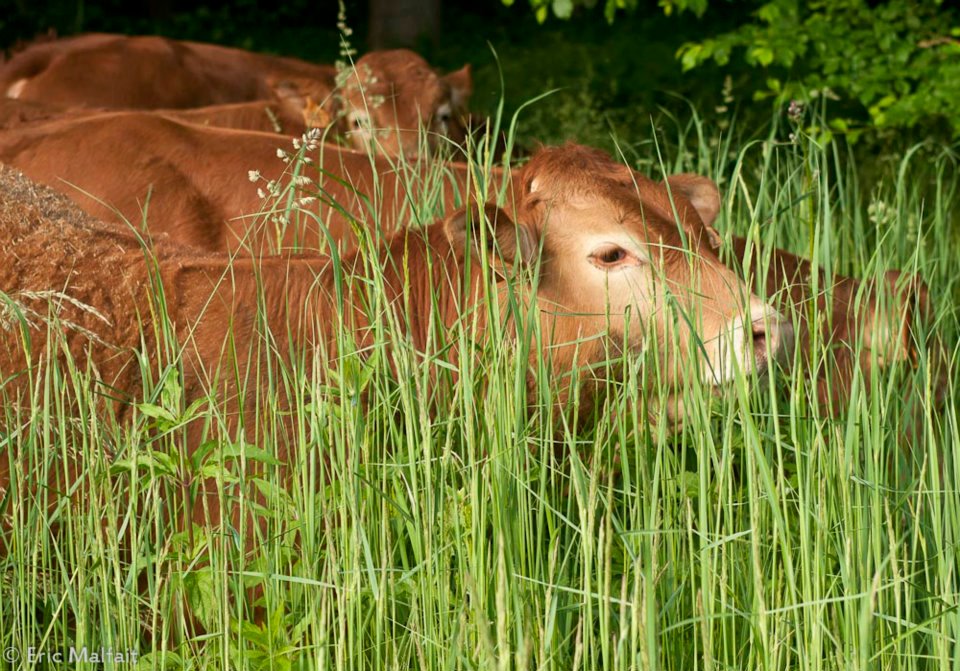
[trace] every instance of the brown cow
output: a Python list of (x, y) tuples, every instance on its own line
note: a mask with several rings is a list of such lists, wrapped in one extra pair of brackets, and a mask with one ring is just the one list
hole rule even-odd
[[(857, 369), (863, 374), (867, 383), (879, 372), (899, 363), (914, 362), (918, 357), (917, 346), (925, 338), (930, 355), (937, 402), (942, 403), (948, 382), (947, 358), (938, 337), (928, 337), (933, 322), (928, 289), (919, 277), (906, 275), (896, 270), (887, 271), (881, 279), (859, 280), (829, 273), (820, 268), (815, 279), (812, 262), (780, 249), (771, 249), (769, 261), (743, 237), (730, 236), (732, 255), (726, 255), (729, 266), (747, 271), (751, 285), (757, 281), (762, 288), (758, 294), (771, 300), (785, 314), (798, 320), (797, 346), (806, 373), (816, 379), (816, 392), (821, 408), (833, 414), (840, 414), (848, 407)], [(716, 250), (720, 248), (723, 239), (710, 225), (717, 212), (704, 216), (705, 232)], [(697, 205), (702, 209), (720, 201), (719, 191), (708, 197), (709, 184), (703, 189), (704, 202)], [(827, 361), (813, 355), (824, 350), (830, 352)], [(673, 183), (685, 180), (687, 176), (680, 175), (670, 178)], [(811, 326), (810, 319), (814, 314), (819, 322)], [(744, 269), (742, 264), (749, 259), (751, 267)]]
[[(630, 171), (596, 150), (567, 146), (541, 150), (515, 178), (517, 224), (496, 207), (462, 209), (428, 228), (400, 230), (372, 251), (382, 272), (384, 299), (418, 353), (429, 347), (433, 324), (451, 326), (464, 315), (476, 315), (478, 339), (485, 338), (484, 301), (501, 301), (504, 315), (509, 295), (536, 304), (544, 347), (530, 356), (543, 359), (563, 407), (572, 370), (580, 371), (582, 411), (611, 375), (618, 376), (616, 351), (637, 356), (656, 340), (663, 388), (679, 393), (692, 373), (710, 385), (726, 383), (737, 370), (760, 373), (792, 343), (792, 327), (773, 309), (749, 293), (734, 273), (723, 265), (699, 231), (703, 225), (696, 204), (712, 191), (708, 180), (677, 185), (673, 195), (685, 239), (676, 223), (666, 187), (647, 181), (638, 198)], [(29, 403), (37, 377), (68, 350), (81, 370), (93, 370), (122, 417), (144, 387), (135, 353), (142, 352), (156, 367), (158, 323), (153, 284), (162, 284), (166, 311), (182, 353), (186, 403), (211, 393), (225, 406), (230, 432), (242, 422), (251, 432), (256, 425), (252, 413), (261, 390), (255, 381), (244, 387), (239, 381), (261, 379), (268, 354), (288, 363), (295, 352), (311, 352), (334, 365), (337, 351), (336, 324), (341, 321), (362, 349), (373, 337), (364, 307), (369, 264), (360, 252), (343, 257), (343, 299), (338, 299), (330, 259), (323, 257), (235, 258), (180, 249), (160, 239), (149, 263), (136, 236), (100, 223), (70, 224), (45, 219), (29, 206), (3, 201), (0, 205), (0, 393), (9, 409)], [(527, 284), (525, 268), (538, 258), (540, 270), (535, 290)], [(492, 294), (481, 261), (485, 255), (499, 279)], [(8, 451), (0, 451), (0, 475), (9, 478)], [(196, 447), (205, 428), (194, 424), (190, 444)], [(699, 363), (681, 367), (676, 356), (696, 356)], [(487, 226), (489, 245), (483, 246), (482, 226)], [(676, 339), (682, 347), (661, 346)]]
[[(305, 206), (317, 217), (307, 216), (276, 234), (274, 222), (264, 221), (256, 228), (252, 220), (262, 208), (263, 198), (257, 193), (268, 181), (279, 180), (287, 167), (277, 155), (278, 150), (294, 151), (289, 141), (274, 134), (237, 131), (182, 123), (155, 114), (140, 112), (116, 112), (58, 120), (0, 133), (0, 161), (23, 171), (28, 177), (65, 193), (93, 216), (104, 221), (140, 226), (145, 218), (151, 233), (168, 233), (174, 242), (219, 252), (247, 243), (261, 250), (269, 240), (280, 238), (285, 248), (296, 244), (299, 249), (329, 249), (328, 241), (318, 221), (328, 227), (335, 240), (350, 239), (350, 219), (320, 198)], [(311, 155), (325, 172), (342, 179), (323, 178), (324, 198), (334, 200), (346, 211), (366, 221), (371, 215), (364, 197), (374, 192), (375, 180), (383, 195), (378, 220), (388, 221), (391, 228), (404, 211), (407, 197), (403, 183), (385, 160), (323, 144)], [(252, 185), (248, 171), (261, 170), (264, 181)], [(316, 166), (303, 166), (304, 174), (319, 179)]]
[[(140, 227), (145, 217), (150, 232), (169, 234), (174, 242), (221, 251), (247, 244), (263, 250), (268, 241), (303, 250), (329, 249), (328, 235), (345, 249), (354, 243), (351, 221), (374, 222), (386, 232), (417, 208), (418, 194), (408, 190), (413, 183), (425, 193), (432, 188), (449, 208), (462, 201), (469, 184), (466, 164), (452, 164), (449, 171), (457, 189), (429, 177), (441, 173), (425, 163), (401, 164), (323, 143), (309, 154), (315, 165), (302, 166), (302, 174), (321, 184), (323, 192), (318, 198), (315, 186), (299, 194), (305, 215), (294, 214), (294, 223), (252, 222), (263, 206), (262, 189), (267, 182), (280, 180), (289, 167), (277, 155), (279, 150), (293, 154), (293, 147), (275, 134), (247, 132), (188, 124), (146, 112), (118, 112), (61, 118), (0, 133), (0, 161), (23, 171), (28, 177), (65, 193), (96, 219)], [(260, 170), (263, 180), (254, 185), (249, 182), (249, 170)]]
[[(369, 53), (358, 60), (355, 67), (349, 71), (339, 96), (342, 101), (344, 130), (354, 147), (361, 150), (371, 150), (388, 155), (414, 157), (424, 150), (436, 150), (446, 140), (460, 146), (466, 140), (469, 99), (472, 94), (472, 79), (470, 65), (443, 77), (437, 75), (423, 59), (412, 51), (402, 49)], [(425, 135), (418, 132), (422, 128), (426, 130)]]
[[(804, 354), (802, 361), (815, 372), (817, 396), (822, 407), (836, 415), (848, 406), (856, 369), (862, 373), (867, 384), (876, 373), (896, 364), (914, 364), (918, 356), (917, 347), (932, 325), (932, 311), (927, 287), (921, 279), (895, 270), (888, 271), (880, 278), (863, 281), (837, 275), (829, 275), (822, 268), (817, 271), (815, 295), (813, 265), (810, 261), (776, 248), (767, 264), (757, 249), (752, 252), (749, 273), (753, 278), (762, 278), (763, 292), (787, 314), (795, 314), (799, 322), (796, 345)], [(942, 402), (946, 389), (948, 372), (939, 338), (933, 337), (928, 340), (938, 403)], [(749, 242), (735, 235), (732, 239), (735, 264), (748, 258)], [(828, 360), (811, 359), (811, 346), (815, 340), (830, 353)], [(810, 317), (818, 314), (819, 326), (811, 328)]]
[[(38, 43), (15, 55), (10, 62), (0, 67), (0, 88), (8, 98), (62, 108), (133, 109), (179, 109), (268, 100), (282, 108), (284, 115), (300, 115), (300, 126), (323, 127), (333, 124), (335, 133), (343, 135), (358, 149), (414, 156), (421, 150), (421, 127), (427, 131), (422, 142), (426, 148), (436, 148), (445, 137), (460, 145), (466, 138), (465, 122), (472, 83), (469, 66), (444, 77), (438, 76), (422, 57), (406, 49), (366, 54), (342, 75), (344, 87), (336, 93), (337, 68), (208, 44), (151, 37), (93, 34)], [(211, 125), (251, 130), (272, 130), (259, 115), (214, 114), (209, 110), (203, 114)], [(300, 132), (290, 124), (293, 135)]]
[(104, 34), (88, 34), (35, 44), (14, 55), (0, 70), (0, 87), (7, 97), (56, 105), (66, 108), (81, 107), (136, 109), (187, 108), (274, 98), (276, 87), (288, 80), (312, 82), (330, 94), (335, 86), (336, 69), (332, 66), (316, 65), (295, 59), (274, 56), (210, 44), (174, 40), (155, 36), (128, 36)]
[[(305, 111), (293, 104), (271, 101), (251, 101), (251, 102), (216, 105), (196, 108), (155, 110), (154, 114), (178, 121), (206, 126), (282, 134), (288, 136), (299, 136), (306, 132)], [(7, 98), (0, 100), (0, 131), (16, 129), (56, 121), (90, 118), (110, 111), (101, 109), (83, 108), (67, 109), (52, 105)]]

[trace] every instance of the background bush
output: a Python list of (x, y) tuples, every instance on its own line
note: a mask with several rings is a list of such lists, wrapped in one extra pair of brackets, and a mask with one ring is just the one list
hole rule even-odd
[[(807, 129), (826, 142), (839, 134), (854, 142), (866, 142), (868, 155), (896, 153), (918, 141), (951, 142), (960, 131), (960, 14), (954, 6), (936, 2), (841, 0), (837, 2), (780, 0), (731, 3), (703, 0), (532, 0), (528, 2), (445, 0), (441, 36), (415, 45), (433, 64), (446, 69), (473, 62), (476, 76), (475, 109), (491, 114), (503, 97), (507, 114), (551, 86), (560, 90), (533, 109), (520, 129), (521, 144), (571, 139), (612, 148), (610, 130), (624, 142), (649, 136), (651, 118), (685, 113), (689, 101), (706, 121), (727, 124), (732, 113), (764, 135), (772, 108), (785, 110), (791, 99), (816, 104), (825, 111), (823, 127)], [(50, 30), (62, 35), (85, 31), (152, 33), (214, 42), (332, 62), (339, 52), (338, 2), (295, 0), (277, 5), (260, 0), (208, 0), (200, 4), (171, 0), (127, 4), (118, 0), (53, 0), (43, 3), (7, 0), (12, 5), (0, 15), (0, 44), (8, 48)], [(365, 49), (370, 11), (366, 0), (351, 0), (344, 3), (356, 46)]]

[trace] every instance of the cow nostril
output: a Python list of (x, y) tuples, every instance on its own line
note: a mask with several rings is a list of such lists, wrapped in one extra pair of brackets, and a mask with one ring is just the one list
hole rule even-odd
[(762, 321), (754, 321), (751, 325), (751, 334), (754, 360), (758, 368), (758, 372), (762, 372), (766, 367), (768, 356), (768, 335), (766, 327)]
[(765, 368), (767, 363), (771, 360), (776, 360), (782, 363), (787, 361), (791, 357), (794, 337), (792, 324), (778, 315), (767, 322), (766, 320), (759, 320), (752, 322), (752, 341), (755, 360)]
[(767, 330), (765, 324), (761, 321), (755, 321), (751, 323), (752, 340), (755, 350), (761, 351), (765, 351), (767, 339)]

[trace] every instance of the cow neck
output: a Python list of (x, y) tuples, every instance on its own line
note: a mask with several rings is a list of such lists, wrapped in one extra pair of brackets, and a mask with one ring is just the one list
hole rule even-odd
[(316, 298), (307, 304), (308, 320), (324, 328), (326, 345), (332, 357), (337, 351), (337, 325), (342, 317), (344, 328), (352, 332), (358, 347), (362, 349), (371, 347), (379, 340), (378, 329), (384, 326), (388, 337), (396, 332), (394, 325), (416, 350), (422, 352), (435, 343), (437, 329), (450, 330), (466, 314), (476, 312), (475, 334), (481, 338), (486, 327), (485, 310), (481, 307), (483, 287), (481, 263), (473, 257), (468, 264), (463, 252), (452, 246), (440, 222), (422, 229), (406, 229), (395, 234), (373, 253), (354, 251), (340, 260), (340, 283), (337, 279), (336, 263), (328, 262), (316, 276)]

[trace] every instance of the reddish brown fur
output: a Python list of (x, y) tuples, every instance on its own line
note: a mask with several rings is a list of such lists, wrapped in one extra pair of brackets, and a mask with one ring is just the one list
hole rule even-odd
[[(246, 102), (178, 110), (156, 110), (154, 114), (177, 121), (205, 126), (258, 132), (277, 133), (288, 136), (299, 136), (306, 132), (303, 112), (284, 104), (268, 101)], [(61, 121), (84, 119), (111, 112), (107, 110), (86, 108), (67, 109), (52, 105), (12, 99), (0, 99), (0, 131), (28, 128), (32, 125)]]
[[(887, 271), (882, 279), (864, 281), (819, 271), (815, 279), (812, 264), (807, 260), (775, 247), (770, 253), (769, 264), (754, 249), (749, 274), (753, 279), (762, 278), (763, 291), (785, 314), (798, 316), (797, 348), (801, 351), (800, 360), (806, 371), (816, 378), (816, 392), (821, 408), (833, 414), (840, 414), (848, 407), (857, 370), (861, 371), (868, 385), (872, 376), (898, 362), (914, 362), (917, 357), (916, 347), (923, 333), (931, 328), (932, 314), (927, 287), (919, 277), (905, 277), (899, 270)], [(942, 402), (947, 385), (948, 368), (942, 343), (937, 337), (927, 339), (930, 350), (933, 381), (938, 402)], [(748, 253), (748, 242), (740, 236), (731, 236), (733, 255), (726, 260), (731, 267), (740, 268)], [(723, 239), (708, 224), (704, 229), (689, 232), (706, 238), (718, 249)], [(673, 186), (682, 188), (703, 179), (692, 175), (677, 175), (667, 179)], [(814, 339), (818, 342), (818, 351), (825, 349), (831, 353), (828, 360), (811, 360)], [(815, 305), (820, 324), (819, 333), (812, 333), (809, 321)], [(646, 176), (637, 174), (636, 178), (641, 185)], [(814, 279), (818, 291), (814, 297)]]
[(211, 106), (180, 110), (158, 110), (156, 113), (170, 119), (210, 127), (271, 133), (276, 133), (287, 136), (300, 136), (307, 130), (303, 113), (286, 104), (267, 101), (252, 101), (248, 102)]
[(140, 109), (185, 108), (274, 98), (274, 84), (288, 78), (297, 78), (322, 83), (330, 93), (334, 89), (335, 69), (331, 66), (316, 65), (295, 59), (272, 56), (209, 44), (173, 40), (152, 36), (133, 37), (103, 34), (89, 34), (34, 45), (15, 55), (0, 70), (0, 91), (9, 96), (11, 87), (18, 88), (12, 96), (22, 100), (72, 107), (127, 108)]
[[(105, 224), (66, 225), (47, 220), (26, 205), (4, 202), (0, 211), (0, 291), (7, 295), (0, 335), (0, 377), (8, 407), (21, 406), (45, 366), (45, 352), (61, 360), (64, 347), (83, 370), (92, 364), (114, 401), (108, 402), (121, 417), (144, 392), (134, 352), (142, 349), (156, 367), (156, 306), (151, 297), (151, 266), (135, 236)], [(175, 248), (161, 235), (155, 253), (169, 318), (183, 352), (184, 390), (187, 404), (211, 388), (228, 409), (228, 432), (244, 423), (251, 437), (265, 428), (253, 426), (252, 409), (261, 394), (265, 350), (260, 333), (269, 329), (278, 359), (286, 362), (291, 344), (295, 351), (314, 351), (327, 358), (336, 351), (333, 328), (339, 314), (362, 346), (370, 338), (360, 300), (348, 283), (343, 306), (335, 300), (327, 257), (264, 257), (254, 261)], [(582, 236), (581, 226), (596, 226), (591, 207), (581, 213), (574, 190), (609, 211), (625, 213), (602, 221), (613, 236), (627, 230), (631, 240), (671, 241), (677, 231), (671, 219), (653, 213), (660, 194), (642, 205), (620, 180), (617, 166), (595, 151), (572, 146), (540, 152), (517, 178), (534, 191), (516, 203), (524, 225), (516, 226), (497, 210), (490, 210), (506, 259), (519, 247), (522, 260), (542, 245), (543, 266), (535, 300), (539, 302), (549, 368), (559, 374), (607, 360), (607, 347), (640, 347), (645, 330), (634, 329), (626, 343), (625, 314), (639, 315), (614, 309), (604, 281), (595, 279), (572, 292), (564, 268), (574, 262), (590, 266), (578, 250), (565, 247)], [(479, 230), (469, 237), (460, 226), (471, 224), (457, 215), (422, 231), (408, 229), (393, 236), (380, 250), (387, 304), (392, 306), (418, 352), (427, 346), (427, 327), (433, 318), (449, 326), (475, 301), (484, 300), (478, 286), (481, 263), (474, 261), (465, 286), (463, 274), (467, 238), (479, 243)], [(727, 273), (732, 286), (714, 295), (696, 298), (731, 318), (741, 318), (740, 287), (711, 251), (702, 248), (693, 258), (706, 275)], [(683, 285), (688, 261), (664, 264), (661, 270), (672, 284)], [(345, 256), (346, 275), (365, 273), (363, 256)], [(666, 328), (661, 310), (644, 316), (656, 332)], [(690, 223), (698, 216), (681, 194), (678, 198)], [(21, 333), (29, 333), (32, 349), (25, 355)], [(258, 321), (258, 295), (265, 296), (262, 322)], [(190, 445), (198, 445), (200, 427), (194, 425)], [(639, 271), (656, 285), (660, 275)], [(572, 173), (552, 169), (555, 163), (571, 167)], [(594, 192), (602, 184), (615, 187), (608, 193)], [(249, 388), (238, 389), (236, 379), (249, 380)], [(238, 373), (216, 378), (218, 368)], [(227, 334), (232, 334), (231, 348), (223, 349)], [(3, 462), (0, 471), (9, 475), (9, 465)], [(667, 381), (680, 387), (685, 380)]]
[(0, 102), (0, 130), (6, 130), (24, 127), (33, 124), (48, 122), (61, 116), (66, 112), (62, 108), (42, 103), (31, 102), (2, 98)]
[[(280, 131), (298, 135), (305, 124), (315, 128), (331, 125), (360, 149), (370, 148), (391, 155), (416, 155), (420, 128), (426, 127), (428, 144), (438, 146), (442, 135), (461, 145), (466, 138), (465, 123), (472, 84), (469, 66), (441, 78), (419, 55), (406, 50), (374, 52), (361, 57), (347, 75), (344, 90), (336, 95), (336, 68), (208, 44), (172, 40), (160, 37), (90, 34), (32, 44), (0, 67), (0, 95), (26, 103), (41, 103), (56, 108), (173, 110), (268, 100), (282, 109), (283, 116), (298, 117), (294, 123), (284, 123)], [(206, 124), (251, 130), (276, 130), (259, 117), (209, 111), (200, 114)], [(376, 142), (358, 136), (358, 127), (373, 127)]]
[[(103, 399), (112, 398), (100, 410), (125, 418), (132, 402), (143, 398), (143, 383), (133, 354), (142, 348), (156, 369), (156, 306), (146, 253), (133, 235), (97, 222), (70, 226), (46, 220), (29, 206), (4, 202), (0, 208), (0, 294), (5, 294), (0, 307), (0, 390), (7, 409), (25, 405), (34, 379), (46, 369), (45, 352), (62, 361), (60, 340), (80, 367), (95, 365)], [(250, 439), (256, 432), (250, 411), (260, 393), (257, 380), (266, 359), (258, 319), (258, 296), (265, 296), (265, 320), (275, 337), (275, 354), (281, 362), (288, 359), (290, 341), (304, 351), (330, 338), (338, 307), (332, 295), (327, 258), (265, 258), (255, 262), (181, 250), (160, 236), (155, 251), (169, 317), (183, 350), (184, 392), (189, 402), (212, 388), (226, 405), (230, 433), (235, 432), (245, 413)], [(443, 283), (424, 274), (427, 240), (439, 259), (452, 252), (441, 227), (433, 226), (425, 239), (416, 233), (396, 238), (386, 254), (397, 261), (406, 253), (411, 274), (400, 278), (399, 263), (385, 265), (388, 293), (394, 296), (403, 290), (405, 280), (412, 282), (414, 296), (424, 296), (432, 282)], [(231, 363), (238, 365), (241, 379), (251, 375), (249, 388), (241, 396), (231, 375), (221, 385), (211, 380), (216, 370), (232, 370)], [(8, 451), (0, 451), (0, 491), (7, 491), (9, 481)], [(364, 320), (359, 308), (346, 311), (357, 319), (352, 323), (362, 341)], [(32, 349), (26, 356), (20, 335), (22, 324), (27, 324)], [(227, 332), (233, 333), (234, 353), (222, 354)], [(422, 330), (414, 324), (411, 331), (415, 343), (423, 347)], [(193, 447), (199, 444), (199, 424), (191, 429)], [(453, 304), (440, 306), (451, 320), (456, 313)], [(347, 270), (363, 262), (344, 259)], [(199, 503), (194, 512), (199, 523), (204, 509)], [(205, 502), (216, 518), (215, 501)], [(460, 276), (454, 272), (444, 276), (448, 282)]]
[[(202, 129), (139, 115), (131, 114), (52, 125), (33, 135), (0, 136), (0, 158), (26, 171), (32, 177), (68, 193), (95, 216), (116, 221), (113, 211), (64, 186), (59, 176), (118, 206), (127, 219), (136, 222), (148, 187), (154, 185), (148, 221), (151, 230), (167, 232), (177, 241), (210, 249), (232, 248), (248, 228), (251, 220), (236, 220), (239, 215), (258, 212), (260, 205), (255, 186), (246, 181), (245, 168), (258, 167), (270, 178), (278, 176), (283, 166), (276, 158), (277, 137)], [(878, 291), (869, 289), (858, 311), (854, 301), (860, 282), (843, 277), (835, 278), (834, 298), (828, 303), (823, 292), (819, 299), (822, 310), (828, 306), (834, 313), (819, 336), (837, 352), (837, 364), (818, 368), (831, 371), (832, 377), (819, 382), (821, 401), (837, 413), (845, 407), (852, 382), (853, 368), (850, 350), (857, 324), (867, 325), (862, 331), (868, 339), (888, 322), (875, 320)], [(386, 231), (396, 228), (406, 197), (389, 162), (379, 161), (372, 165), (367, 157), (330, 147), (324, 147), (324, 170), (352, 182), (361, 193), (371, 196), (375, 173), (384, 186), (378, 224)], [(791, 298), (787, 303), (801, 309), (808, 303), (811, 284), (805, 262), (777, 249), (766, 276), (769, 294)], [(638, 189), (648, 204), (664, 216), (672, 212), (669, 196), (644, 176), (623, 169), (613, 177), (626, 187)], [(338, 203), (359, 220), (367, 220), (365, 202), (333, 179), (325, 178), (321, 181)], [(353, 240), (348, 221), (339, 211), (317, 203), (310, 205), (326, 219), (333, 238), (348, 248)], [(315, 227), (298, 237), (300, 248), (326, 248), (326, 241)], [(468, 185), (466, 165), (450, 164), (449, 176), (462, 196)], [(868, 376), (874, 364), (887, 365), (892, 361), (889, 353), (873, 364), (865, 353), (861, 365)], [(905, 342), (907, 332), (886, 328), (893, 342)], [(443, 195), (448, 209), (456, 199), (449, 182)], [(558, 174), (584, 167), (575, 165), (553, 166)], [(743, 258), (745, 241), (735, 238), (738, 259)], [(686, 231), (697, 236), (714, 234), (703, 228)], [(261, 249), (266, 231), (252, 240)], [(917, 324), (922, 315), (910, 312), (910, 324)], [(685, 177), (679, 175), (671, 180), (680, 187)], [(804, 335), (799, 343), (806, 349), (810, 338)], [(293, 244), (294, 237), (291, 232), (284, 243)], [(829, 389), (834, 391), (828, 404), (826, 394)], [(224, 168), (236, 164), (236, 171)]]
[[(144, 207), (149, 200), (146, 221), (152, 233), (168, 233), (173, 241), (211, 250), (234, 249), (244, 239), (260, 250), (273, 235), (270, 224), (264, 223), (251, 232), (253, 219), (263, 206), (257, 190), (283, 173), (285, 166), (277, 157), (277, 149), (294, 150), (289, 141), (272, 134), (229, 130), (182, 123), (150, 113), (118, 112), (85, 117), (65, 118), (0, 134), (0, 160), (23, 171), (31, 178), (64, 193), (93, 216), (108, 222), (142, 224)], [(325, 144), (320, 151), (311, 154), (328, 173), (348, 181), (351, 187), (329, 177), (321, 180), (328, 197), (365, 222), (370, 217), (366, 203), (356, 194), (372, 195), (374, 180), (370, 157)], [(390, 230), (404, 210), (408, 197), (390, 164), (377, 158), (382, 207), (377, 220)], [(288, 228), (283, 242), (287, 247), (297, 241), (300, 249), (328, 248), (326, 239), (311, 217), (302, 217), (301, 225)], [(326, 221), (335, 240), (351, 239), (349, 219), (317, 199), (306, 207)], [(257, 184), (249, 182), (248, 170), (260, 169), (265, 179)], [(303, 172), (316, 180), (320, 178), (316, 167), (306, 167)]]
[[(848, 406), (856, 369), (862, 373), (867, 384), (877, 372), (898, 362), (911, 364), (917, 357), (917, 339), (923, 331), (930, 328), (932, 315), (927, 287), (918, 277), (904, 277), (900, 271), (888, 271), (881, 279), (864, 281), (818, 271), (816, 296), (813, 291), (814, 279), (812, 262), (782, 250), (774, 249), (767, 268), (763, 258), (754, 249), (749, 273), (755, 278), (765, 278), (765, 293), (789, 315), (795, 313), (800, 323), (797, 344), (802, 352), (801, 359), (817, 377), (817, 394), (820, 406), (832, 413), (840, 413)], [(818, 314), (822, 324), (815, 338), (832, 353), (831, 360), (811, 361), (811, 345), (814, 337), (809, 321), (812, 314)], [(934, 383), (940, 395), (945, 389), (945, 368), (940, 360), (939, 342), (935, 337), (931, 342), (936, 370)], [(745, 239), (735, 236), (732, 240), (736, 266), (746, 257), (749, 245)]]
[(434, 150), (445, 144), (443, 137), (460, 146), (465, 142), (469, 99), (472, 94), (472, 79), (470, 65), (445, 76), (439, 76), (422, 57), (409, 50), (372, 52), (361, 57), (347, 75), (346, 82), (338, 95), (342, 102), (341, 129), (357, 149), (370, 149), (389, 155), (415, 156), (420, 152), (421, 128), (426, 130), (427, 148)]

